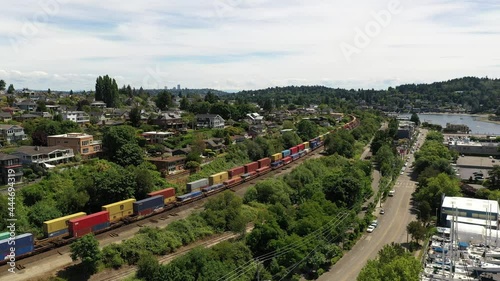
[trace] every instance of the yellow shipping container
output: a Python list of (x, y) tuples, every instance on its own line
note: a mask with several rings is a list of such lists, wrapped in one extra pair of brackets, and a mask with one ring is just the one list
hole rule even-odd
[(110, 218), (110, 222), (114, 222), (119, 220), (122, 218), (129, 216), (133, 214), (133, 203), (136, 202), (136, 199), (128, 199), (122, 201), (102, 206), (102, 211), (108, 211), (109, 213)]
[(323, 141), (324, 141), (325, 137), (324, 135), (320, 135), (320, 140)]
[(164, 198), (164, 204), (166, 205), (170, 203), (176, 202), (176, 197), (174, 196), (170, 197), (168, 197)]
[[(67, 233), (68, 223), (69, 220), (85, 216), (87, 214), (84, 212), (80, 212), (74, 214), (46, 221), (43, 224), (43, 229), (45, 236), (45, 237), (49, 237), (58, 236)], [(62, 231), (65, 230), (67, 231)]]
[(209, 176), (209, 185), (213, 185), (221, 183), (229, 179), (228, 172), (222, 172)]
[(305, 149), (310, 147), (309, 142), (305, 142), (303, 143), (305, 147)]
[(278, 160), (282, 159), (282, 153), (275, 153), (277, 154), (273, 154), (271, 157), (272, 162), (278, 161)]

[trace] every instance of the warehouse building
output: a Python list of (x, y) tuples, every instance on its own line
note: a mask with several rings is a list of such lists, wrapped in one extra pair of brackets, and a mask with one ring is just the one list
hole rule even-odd
[(499, 215), (498, 217), (499, 205), (497, 201), (491, 200), (476, 199), (463, 197), (445, 197), (442, 204), (440, 221), (446, 221), (446, 227), (451, 227), (451, 223), (455, 215), (455, 221), (461, 224), (484, 227), (490, 229), (498, 229), (498, 223)]

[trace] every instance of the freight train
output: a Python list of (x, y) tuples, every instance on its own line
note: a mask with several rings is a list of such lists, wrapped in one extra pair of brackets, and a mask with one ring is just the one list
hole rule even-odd
[[(0, 234), (0, 257), (4, 258), (0, 263), (4, 264), (14, 257), (16, 260), (48, 250), (71, 242), (78, 238), (91, 233), (98, 234), (147, 217), (199, 200), (264, 175), (271, 171), (284, 167), (322, 146), (328, 134), (335, 132), (331, 131), (293, 147), (265, 158), (222, 172), (214, 174), (206, 178), (187, 183), (186, 188), (188, 193), (181, 195), (176, 195), (175, 189), (169, 188), (149, 193), (147, 198), (138, 201), (133, 198), (103, 206), (100, 212), (89, 214), (82, 212), (50, 220), (43, 223), (44, 238), (38, 240), (34, 238), (33, 234), (29, 233), (16, 236), (8, 232)], [(358, 126), (360, 121), (353, 115), (351, 121), (342, 128), (350, 130)]]

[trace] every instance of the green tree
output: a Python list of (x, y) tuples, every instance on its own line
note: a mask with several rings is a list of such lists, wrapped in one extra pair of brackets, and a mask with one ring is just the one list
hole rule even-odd
[(417, 243), (425, 238), (426, 234), (427, 231), (425, 227), (421, 222), (417, 221), (411, 221), (407, 226), (407, 232), (411, 235), (412, 239), (416, 241)]
[(326, 151), (329, 156), (336, 153), (347, 158), (352, 158), (354, 155), (354, 145), (355, 141), (353, 136), (346, 130), (342, 129), (333, 134), (330, 134), (326, 137), (325, 144)]
[(500, 188), (500, 166), (498, 165), (494, 165), (492, 170), (488, 171), (488, 175), (490, 176), (489, 181), (489, 185), (490, 189), (499, 190)]
[(115, 163), (125, 167), (131, 165), (137, 166), (141, 164), (144, 160), (144, 152), (142, 148), (138, 144), (134, 143), (127, 143), (116, 150), (113, 158)]
[(297, 145), (301, 143), (302, 141), (302, 140), (295, 132), (289, 131), (288, 132), (284, 132), (281, 137), (284, 148), (287, 149)]
[(4, 91), (6, 86), (6, 84), (4, 80), (0, 80), (0, 91)]
[(102, 101), (106, 103), (107, 107), (117, 107), (119, 100), (119, 92), (116, 80), (111, 78), (107, 74), (103, 77), (99, 76), (96, 80), (95, 101)]
[(99, 248), (99, 243), (93, 234), (89, 234), (84, 236), (76, 241), (70, 245), (71, 257), (73, 261), (80, 259), (83, 265), (89, 272), (94, 273), (97, 271), (98, 265), (102, 258), (102, 254)]
[[(134, 128), (130, 126), (114, 126), (112, 127), (107, 127), (103, 134), (103, 145), (105, 149), (107, 155), (112, 161), (117, 163), (121, 161), (117, 154), (119, 150), (121, 156), (129, 150), (133, 152), (138, 152), (137, 146), (138, 142), (136, 138), (136, 133)], [(128, 145), (126, 150), (121, 149), (124, 145)], [(141, 161), (137, 159), (138, 160), (131, 160), (131, 162), (137, 161)], [(129, 160), (126, 160), (125, 163), (129, 163)]]
[(139, 127), (141, 124), (141, 110), (140, 108), (136, 106), (137, 107), (132, 108), (129, 114), (129, 118), (132, 125), (132, 126), (137, 127)]
[(297, 129), (297, 133), (302, 140), (304, 141), (309, 140), (317, 136), (318, 136), (319, 133), (317, 125), (309, 120), (305, 119), (302, 119), (298, 124)]
[(15, 88), (14, 88), (13, 84), (10, 84), (7, 91), (8, 94), (13, 94), (15, 92)]
[(410, 118), (410, 121), (414, 122), (417, 126), (420, 125), (420, 120), (417, 114), (418, 113), (413, 113)]
[(210, 91), (205, 95), (204, 101), (209, 103), (212, 104), (213, 104), (219, 101), (219, 97), (215, 94)]
[(164, 90), (158, 94), (155, 100), (155, 103), (158, 108), (163, 111), (171, 107), (173, 107), (173, 101), (172, 94), (168, 91)]

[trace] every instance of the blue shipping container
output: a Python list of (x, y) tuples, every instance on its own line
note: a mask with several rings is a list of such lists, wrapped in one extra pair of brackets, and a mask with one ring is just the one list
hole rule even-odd
[(17, 236), (14, 240), (15, 244), (11, 242), (11, 245), (9, 245), (9, 239), (5, 239), (0, 241), (0, 253), (3, 253), (9, 251), (11, 247), (19, 248), (20, 249), (24, 247), (34, 246), (33, 245), (33, 236), (31, 233), (28, 233)]
[(285, 150), (281, 152), (283, 153), (282, 154), (283, 158), (288, 157), (286, 156), (290, 156), (291, 153), (290, 150)]
[(138, 201), (134, 202), (133, 205), (134, 214), (138, 214), (140, 212), (145, 211), (143, 210), (162, 208), (164, 205), (164, 199), (162, 195), (152, 197), (148, 198)]
[(295, 160), (299, 158), (300, 157), (299, 153), (297, 153), (292, 155), (291, 156), (293, 160)]
[(51, 237), (54, 237), (67, 234), (68, 233), (68, 229), (66, 229), (68, 228), (64, 229), (50, 233), (48, 235), (49, 239)]
[(0, 258), (3, 259), (8, 259), (11, 253), (10, 251), (10, 247), (16, 247), (15, 248), (15, 256), (18, 257), (29, 253), (33, 251), (34, 250), (34, 246), (33, 245), (29, 245), (27, 246), (21, 247), (9, 246), (9, 248), (5, 249), (5, 252), (4, 250), (0, 251)]
[(193, 198), (195, 198), (201, 196), (202, 196), (202, 192), (200, 191), (194, 191), (196, 192), (192, 192), (184, 195), (177, 196), (178, 200), (183, 201)]
[(99, 224), (92, 227), (92, 231), (94, 232), (99, 231), (106, 228), (110, 226), (110, 223), (108, 222), (104, 222), (106, 223)]
[(225, 186), (223, 185), (225, 184), (215, 184), (217, 185), (213, 185), (208, 187), (202, 188), (203, 193), (204, 192), (207, 192), (219, 189)]
[(274, 168), (282, 165), (283, 163), (283, 161), (279, 160), (281, 161), (278, 161), (271, 163), (271, 167)]

